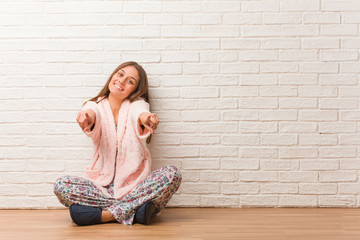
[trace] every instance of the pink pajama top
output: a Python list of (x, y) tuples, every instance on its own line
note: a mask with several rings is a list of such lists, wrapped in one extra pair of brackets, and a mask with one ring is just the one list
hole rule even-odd
[[(94, 128), (91, 132), (84, 132), (87, 136), (91, 137), (94, 145), (94, 154), (89, 165), (85, 170), (82, 177), (92, 181), (106, 196), (115, 198), (119, 200), (127, 194), (150, 175), (151, 171), (151, 157), (146, 145), (146, 139), (152, 133), (146, 129), (143, 131), (138, 125), (138, 119), (141, 113), (145, 112), (149, 112), (149, 104), (142, 99), (131, 102), (127, 100), (123, 102), (119, 111), (117, 127), (115, 125), (114, 117), (107, 97), (97, 103), (93, 101), (89, 101), (83, 106), (82, 110), (91, 109), (96, 113), (96, 120)], [(108, 185), (114, 181), (114, 196), (110, 196), (105, 187)]]

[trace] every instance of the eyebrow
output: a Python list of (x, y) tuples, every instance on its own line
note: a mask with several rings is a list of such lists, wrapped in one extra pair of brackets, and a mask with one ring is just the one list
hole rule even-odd
[[(134, 77), (130, 76), (130, 77), (136, 81), (137, 81)], [(123, 69), (119, 69), (122, 70), (126, 75), (126, 73)]]

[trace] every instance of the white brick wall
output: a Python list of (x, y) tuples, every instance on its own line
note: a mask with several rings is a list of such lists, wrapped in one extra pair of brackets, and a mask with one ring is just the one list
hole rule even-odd
[(240, 0), (124, 1), (96, 0), (89, 1), (51, 0), (11, 1), (2, 0), (0, 4), (0, 208), (62, 208), (52, 191), (55, 179), (65, 174), (80, 175), (92, 155), (92, 144), (76, 124), (75, 117), (83, 102), (96, 94), (114, 68), (122, 62), (133, 60), (143, 65), (149, 76), (151, 107), (160, 117), (161, 123), (149, 146), (153, 159), (153, 169), (166, 164), (178, 165), (183, 174), (183, 182), (178, 192), (169, 202), (169, 206), (266, 207), (360, 207), (359, 119), (360, 73), (359, 53), (360, 43), (360, 0), (284, 0), (258, 1)]

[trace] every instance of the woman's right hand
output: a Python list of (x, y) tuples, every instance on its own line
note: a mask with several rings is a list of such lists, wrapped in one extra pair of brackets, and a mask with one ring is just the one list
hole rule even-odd
[(93, 125), (94, 124), (95, 124), (96, 115), (94, 111), (89, 109), (85, 110), (87, 111), (80, 111), (78, 114), (76, 119), (79, 125), (84, 132), (91, 132), (91, 130), (90, 130)]

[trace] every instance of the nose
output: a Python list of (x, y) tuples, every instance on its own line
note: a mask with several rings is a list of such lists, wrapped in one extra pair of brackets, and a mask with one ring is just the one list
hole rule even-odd
[(124, 76), (119, 78), (119, 82), (123, 85), (125, 83), (125, 79), (126, 79)]

